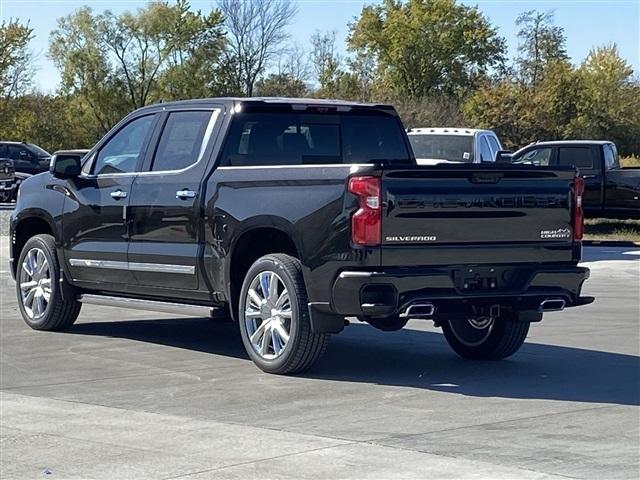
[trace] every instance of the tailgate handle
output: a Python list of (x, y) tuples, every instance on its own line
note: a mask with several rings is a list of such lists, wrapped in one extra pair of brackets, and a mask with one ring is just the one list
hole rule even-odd
[(473, 173), (470, 179), (472, 183), (482, 183), (486, 184), (497, 183), (503, 178), (503, 173)]

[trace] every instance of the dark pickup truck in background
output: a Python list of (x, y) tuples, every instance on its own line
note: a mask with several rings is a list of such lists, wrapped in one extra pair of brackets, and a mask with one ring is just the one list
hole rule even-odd
[(634, 167), (621, 168), (615, 143), (605, 141), (590, 141), (568, 140), (565, 141), (539, 142), (525, 147), (513, 154), (512, 160), (514, 163), (550, 166), (575, 166), (585, 181), (585, 189), (583, 199), (583, 208), (587, 217), (632, 218), (640, 218), (640, 168)]
[(583, 223), (581, 204), (582, 179), (575, 177), (575, 169), (492, 164), (418, 166), (397, 113), (390, 106), (310, 99), (224, 98), (160, 104), (140, 109), (127, 116), (83, 158), (54, 158), (51, 171), (25, 180), (11, 221), (11, 270), (17, 281), (18, 304), (25, 322), (34, 329), (54, 331), (71, 327), (83, 302), (215, 317), (215, 311), (228, 311), (237, 322), (248, 356), (263, 370), (275, 373), (300, 372), (310, 367), (323, 353), (330, 335), (345, 328), (345, 317), (356, 317), (382, 330), (399, 330), (411, 319), (430, 319), (443, 328), (445, 339), (458, 354), (473, 359), (499, 359), (514, 354), (524, 342), (531, 322), (541, 321), (543, 313), (586, 304), (594, 300), (579, 293), (590, 270), (579, 266)]

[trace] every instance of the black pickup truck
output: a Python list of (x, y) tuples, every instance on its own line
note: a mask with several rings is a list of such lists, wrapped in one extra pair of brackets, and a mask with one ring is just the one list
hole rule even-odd
[(583, 199), (583, 207), (586, 217), (631, 218), (640, 218), (640, 168), (631, 167), (621, 168), (615, 143), (606, 141), (567, 140), (564, 141), (538, 142), (525, 147), (513, 154), (512, 161), (521, 164), (576, 167), (585, 182), (585, 189)]
[(582, 216), (581, 203), (582, 182), (571, 168), (541, 168), (511, 165), (417, 165), (397, 112), (390, 106), (319, 100), (223, 98), (162, 104), (143, 108), (128, 115), (80, 161), (70, 157), (52, 161), (51, 171), (25, 180), (11, 222), (11, 270), (17, 280), (19, 307), (26, 324), (37, 330), (61, 330), (72, 326), (83, 302), (206, 316), (228, 313), (236, 320), (249, 357), (263, 370), (275, 373), (301, 372), (311, 366), (323, 352), (331, 334), (340, 332), (346, 325), (345, 317), (356, 317), (382, 330), (399, 330), (411, 319), (430, 319), (443, 328), (447, 342), (462, 357), (497, 360), (514, 354), (523, 344), (531, 322), (540, 321), (543, 313), (586, 304), (594, 300), (579, 293), (590, 271), (577, 265), (581, 257)]

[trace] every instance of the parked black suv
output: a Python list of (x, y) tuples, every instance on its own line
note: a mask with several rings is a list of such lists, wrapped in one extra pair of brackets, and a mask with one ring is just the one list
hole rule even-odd
[(19, 186), (25, 179), (33, 175), (44, 172), (49, 170), (51, 156), (48, 152), (36, 145), (24, 142), (4, 141), (0, 141), (0, 159), (11, 159), (14, 167), (15, 172), (12, 183), (5, 183), (0, 194), (2, 201), (10, 201), (15, 200)]
[(84, 302), (207, 316), (228, 309), (238, 324), (247, 353), (261, 369), (278, 374), (308, 369), (324, 351), (330, 334), (343, 330), (346, 316), (355, 316), (384, 331), (402, 328), (410, 318), (434, 319), (455, 351), (468, 358), (504, 358), (516, 352), (525, 340), (530, 323), (541, 320), (543, 312), (589, 303), (594, 299), (579, 294), (589, 269), (576, 266), (581, 256), (582, 216), (580, 201), (582, 183), (573, 169), (498, 165), (459, 165), (417, 166), (400, 120), (391, 106), (307, 99), (218, 99), (159, 104), (131, 112), (80, 161), (68, 158), (52, 162), (51, 172), (25, 181), (11, 222), (11, 270), (16, 277), (20, 312), (33, 329), (58, 330), (72, 326)]

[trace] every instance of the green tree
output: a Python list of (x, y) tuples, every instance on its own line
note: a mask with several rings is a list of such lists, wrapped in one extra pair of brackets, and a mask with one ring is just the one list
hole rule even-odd
[(51, 152), (63, 148), (87, 148), (93, 145), (100, 136), (93, 130), (87, 127), (93, 122), (83, 123), (86, 118), (73, 100), (62, 96), (37, 93), (31, 93), (14, 98), (0, 100), (0, 116), (10, 121), (0, 123), (0, 138), (21, 141), (27, 141), (37, 144)]
[(33, 73), (32, 55), (28, 47), (30, 40), (33, 39), (33, 30), (28, 24), (22, 24), (15, 20), (10, 20), (7, 22), (3, 21), (0, 25), (0, 95), (6, 98), (15, 97), (25, 93), (31, 86), (31, 81)]
[(326, 98), (339, 98), (351, 100), (366, 101), (370, 100), (373, 94), (373, 86), (375, 66), (370, 56), (359, 54), (352, 59), (345, 59), (337, 52), (335, 31), (325, 32), (316, 31), (311, 38), (311, 62), (319, 88), (314, 93), (315, 97)]
[(306, 96), (308, 91), (306, 85), (303, 81), (297, 80), (287, 73), (273, 73), (257, 81), (255, 88), (256, 93), (261, 96), (290, 97), (302, 97)]
[(608, 139), (616, 142), (623, 153), (640, 153), (640, 84), (631, 66), (620, 57), (616, 44), (593, 49), (578, 70), (577, 74), (582, 86), (581, 94), (577, 100), (576, 115), (571, 125), (572, 133), (582, 138)]
[(518, 49), (520, 55), (516, 61), (519, 75), (523, 82), (535, 86), (540, 80), (548, 66), (558, 63), (568, 63), (568, 58), (565, 47), (566, 40), (563, 28), (553, 25), (553, 12), (542, 12), (531, 10), (520, 14), (516, 20), (516, 26), (521, 27), (517, 34), (520, 41)]
[(353, 52), (373, 58), (377, 67), (379, 80), (400, 95), (417, 98), (440, 92), (451, 94), (457, 94), (468, 90), (485, 74), (493, 67), (502, 64), (505, 48), (504, 41), (477, 8), (460, 4), (453, 0), (385, 0), (382, 4), (364, 7), (358, 20), (350, 26), (349, 49)]
[(95, 16), (89, 7), (83, 7), (72, 14), (58, 20), (58, 28), (51, 33), (49, 54), (62, 73), (62, 93), (81, 97), (90, 107), (103, 131), (109, 130), (126, 112), (159, 100), (203, 96), (223, 88), (217, 83), (223, 76), (217, 76), (218, 69), (224, 70), (222, 55), (224, 47), (221, 13), (216, 10), (205, 16), (199, 11), (192, 11), (186, 0), (180, 0), (173, 5), (166, 2), (153, 2), (133, 13), (127, 11), (117, 16), (108, 10)]

